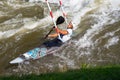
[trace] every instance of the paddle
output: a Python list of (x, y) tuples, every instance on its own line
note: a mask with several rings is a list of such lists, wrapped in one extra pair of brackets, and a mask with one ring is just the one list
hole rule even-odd
[[(56, 24), (57, 25), (61, 24), (66, 20), (61, 16), (60, 15), (57, 19)], [(44, 37), (45, 40), (48, 36), (53, 30), (55, 26), (53, 26), (50, 30), (48, 34)]]

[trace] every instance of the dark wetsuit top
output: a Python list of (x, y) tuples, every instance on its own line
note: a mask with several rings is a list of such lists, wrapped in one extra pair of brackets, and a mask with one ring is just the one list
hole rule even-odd
[[(64, 43), (62, 41), (57, 38), (54, 39), (49, 41), (44, 42), (43, 45), (47, 47), (58, 47), (62, 45)], [(64, 35), (60, 34), (61, 39)]]

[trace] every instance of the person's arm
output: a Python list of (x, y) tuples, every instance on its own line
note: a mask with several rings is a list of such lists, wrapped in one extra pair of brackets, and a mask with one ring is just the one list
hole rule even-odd
[(58, 36), (58, 35), (59, 34), (56, 33), (48, 35), (49, 38), (54, 38)]
[(55, 28), (57, 32), (64, 35), (68, 34), (68, 31), (66, 30), (62, 30), (58, 28)]
[[(69, 33), (68, 32), (67, 30), (62, 30), (58, 28), (53, 28), (55, 29), (57, 33), (65, 35)], [(57, 34), (56, 33), (56, 35), (57, 35)]]
[(63, 30), (56, 28), (55, 28), (57, 32), (59, 32), (57, 33), (51, 34), (47, 36), (50, 38), (54, 38), (58, 36), (58, 34), (59, 33), (59, 34), (63, 34), (64, 35), (68, 34), (68, 31), (67, 30)]
[(64, 35), (68, 34), (68, 31), (66, 30), (61, 30), (59, 29), (58, 31), (59, 33)]

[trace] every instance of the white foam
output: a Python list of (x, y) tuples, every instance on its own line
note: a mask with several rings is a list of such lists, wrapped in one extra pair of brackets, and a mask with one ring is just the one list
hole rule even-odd
[[(93, 25), (95, 26), (91, 26), (91, 29), (88, 29), (84, 36), (81, 38), (80, 37), (79, 41), (75, 44), (79, 46), (79, 48), (88, 48), (92, 47), (93, 43), (94, 45), (92, 38), (93, 37), (97, 34), (103, 29), (102, 25), (104, 25), (106, 21), (102, 21), (104, 22), (98, 22), (100, 23)], [(94, 46), (93, 45), (93, 47), (94, 47)]]
[[(53, 24), (52, 19), (50, 16), (48, 16), (38, 21), (33, 23), (32, 21), (31, 23), (29, 22), (24, 25), (24, 28), (29, 29), (33, 29), (39, 26), (39, 25), (43, 27), (44, 26), (49, 24)], [(60, 11), (57, 11), (53, 13), (54, 17), (55, 22), (57, 18), (57, 17), (61, 15), (62, 15)]]
[[(91, 26), (91, 29), (88, 29), (82, 38), (80, 38), (76, 44), (78, 47), (78, 49), (85, 48), (94, 48), (95, 47), (94, 44), (95, 42), (91, 39), (96, 35), (100, 33), (98, 32), (100, 32), (105, 28), (107, 24), (112, 24), (117, 21), (112, 19), (114, 18), (110, 17), (110, 15), (108, 14), (112, 13), (111, 9), (110, 9), (104, 5), (104, 9), (103, 7), (101, 7), (98, 9), (98, 13), (102, 13), (100, 14), (95, 13), (97, 14), (90, 14), (96, 18), (97, 24), (93, 24), (95, 25)], [(109, 40), (109, 44), (108, 42), (109, 46), (115, 44), (113, 43), (117, 43), (113, 40), (117, 39), (118, 42), (118, 39), (116, 38), (112, 38), (114, 39)], [(111, 35), (113, 35), (113, 33), (108, 34)], [(120, 15), (116, 15), (117, 17)], [(86, 52), (87, 53), (90, 51)], [(111, 45), (110, 43), (111, 41)]]
[(2, 38), (3, 32), (0, 32), (0, 40)]
[(110, 0), (110, 2), (113, 8), (120, 8), (120, 0)]
[(117, 36), (110, 38), (107, 43), (107, 44), (103, 47), (108, 48), (111, 46), (118, 44), (119, 38), (120, 37)]
[(13, 30), (3, 31), (5, 32), (0, 32), (0, 39), (7, 38), (13, 36), (16, 32), (18, 30), (14, 29)]
[(79, 23), (80, 25), (81, 19), (85, 14), (91, 10), (93, 9), (91, 8), (86, 8), (77, 13), (74, 13), (75, 17), (74, 15), (72, 21), (74, 25), (74, 31), (78, 26)]
[(115, 30), (116, 31), (106, 33), (105, 36), (101, 37), (104, 38), (111, 37), (108, 41), (104, 46), (105, 48), (109, 48), (109, 47), (117, 44), (119, 40), (119, 37), (114, 35), (116, 34), (115, 33), (119, 31), (120, 31), (120, 29), (119, 29)]
[[(3, 32), (2, 31), (0, 32), (0, 39), (8, 38), (14, 36), (16, 33), (23, 33), (29, 30), (32, 30), (36, 28), (41, 26), (41, 28), (46, 28), (46, 27), (49, 27), (48, 25), (53, 24), (51, 17), (50, 16), (48, 16), (38, 21), (40, 21), (32, 22), (28, 20), (28, 21), (26, 19), (23, 21), (24, 22), (24, 26), (20, 28), (17, 29), (12, 29), (12, 30), (5, 31)], [(62, 15), (60, 11), (56, 11), (55, 13), (53, 13), (54, 14), (54, 20), (56, 20), (58, 16)], [(9, 21), (7, 23), (9, 23)], [(51, 27), (51, 26), (50, 27)]]
[(23, 27), (27, 29), (32, 29), (36, 28), (39, 24), (38, 22), (27, 22), (29, 23), (25, 23)]

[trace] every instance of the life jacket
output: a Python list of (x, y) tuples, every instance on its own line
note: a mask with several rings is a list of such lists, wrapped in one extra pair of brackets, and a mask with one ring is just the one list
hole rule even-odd
[(72, 34), (73, 30), (71, 29), (67, 29), (68, 33), (67, 35), (62, 35), (61, 37), (61, 35), (57, 38), (60, 40), (64, 43), (65, 42), (71, 39)]

